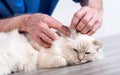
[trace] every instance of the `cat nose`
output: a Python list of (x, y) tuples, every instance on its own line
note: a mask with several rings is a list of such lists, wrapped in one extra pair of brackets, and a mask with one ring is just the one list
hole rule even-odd
[(82, 61), (84, 57), (82, 56), (79, 57), (80, 61)]

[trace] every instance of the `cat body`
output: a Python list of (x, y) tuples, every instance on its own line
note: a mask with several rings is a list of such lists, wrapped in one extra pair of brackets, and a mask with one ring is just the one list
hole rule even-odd
[(7, 33), (0, 33), (0, 75), (6, 75), (12, 72), (13, 71), (23, 71), (21, 70), (27, 71), (34, 70), (36, 69), (36, 65), (38, 52), (27, 42), (26, 38), (22, 35), (18, 34), (17, 30), (14, 30), (14, 31)]
[(98, 59), (102, 57), (101, 50), (101, 45), (100, 43), (96, 41), (92, 38), (86, 35), (78, 34), (74, 33), (74, 35), (70, 37), (61, 36), (59, 39), (54, 41), (51, 47), (47, 49), (40, 46), (28, 35), (19, 34), (17, 29), (7, 33), (0, 33), (0, 75), (6, 75), (12, 73), (10, 72), (23, 71), (28, 71), (45, 68), (53, 68), (60, 67), (68, 65), (72, 65), (84, 63), (88, 61), (92, 61), (96, 59)]

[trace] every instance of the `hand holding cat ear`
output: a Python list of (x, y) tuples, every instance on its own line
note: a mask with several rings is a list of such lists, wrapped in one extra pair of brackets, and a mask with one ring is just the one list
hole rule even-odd
[(26, 30), (32, 37), (35, 41), (39, 43), (39, 45), (40, 45), (46, 48), (50, 47), (52, 43), (54, 40), (59, 38), (59, 37), (55, 32), (51, 30), (51, 28), (55, 29), (67, 35), (69, 35), (69, 33), (67, 29), (68, 28), (66, 28), (59, 22), (53, 18), (47, 15), (43, 14), (31, 14), (31, 15), (25, 22), (26, 26), (25, 24), (26, 28)]
[(97, 10), (87, 6), (85, 6), (83, 7), (75, 13), (72, 20), (71, 25), (72, 28), (75, 29), (83, 34), (86, 34), (91, 35), (95, 33), (101, 26), (102, 22), (102, 16), (101, 12)]

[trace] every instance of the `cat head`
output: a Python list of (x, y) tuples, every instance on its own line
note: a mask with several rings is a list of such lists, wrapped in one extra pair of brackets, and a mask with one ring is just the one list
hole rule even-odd
[(66, 56), (66, 58), (68, 62), (68, 63), (72, 65), (73, 64), (79, 64), (84, 63), (90, 61), (92, 61), (98, 59), (102, 57), (101, 51), (102, 43), (101, 43), (98, 41), (97, 41), (91, 37), (90, 36), (78, 33), (76, 34), (74, 34), (74, 38), (72, 35), (72, 39), (69, 38), (68, 41), (64, 42), (64, 44), (63, 44), (65, 49), (62, 49), (65, 51), (63, 51)]
[(101, 58), (102, 54), (101, 56), (101, 51), (102, 43), (98, 41), (97, 41), (91, 37), (87, 35), (84, 35), (79, 33), (78, 35), (77, 33), (77, 37), (76, 35), (74, 42), (74, 46), (73, 50), (78, 54), (78, 58), (80, 62), (80, 63), (84, 63), (89, 61), (93, 61), (93, 60)]

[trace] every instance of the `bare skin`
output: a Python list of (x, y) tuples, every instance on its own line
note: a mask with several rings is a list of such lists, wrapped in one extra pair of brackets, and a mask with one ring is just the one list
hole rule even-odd
[(20, 32), (21, 31), (24, 31), (29, 33), (36, 42), (38, 42), (38, 44), (46, 48), (49, 48), (54, 40), (59, 38), (59, 37), (56, 33), (51, 30), (51, 28), (55, 29), (67, 35), (69, 35), (70, 34), (67, 28), (62, 25), (63, 24), (59, 22), (53, 18), (49, 16), (44, 14), (39, 14), (39, 13), (37, 14), (28, 14), (15, 17), (11, 18), (5, 19), (0, 20), (0, 32), (7, 32), (14, 29), (18, 28)]
[(93, 35), (101, 26), (102, 22), (102, 14), (103, 10), (102, 5), (102, 0), (80, 0), (80, 2), (82, 6), (82, 8), (80, 9), (75, 13), (71, 22), (71, 27), (72, 29), (76, 29), (77, 31), (82, 33), (83, 34)]
[[(18, 16), (11, 18), (4, 19), (0, 19), (0, 32), (7, 32), (14, 29), (18, 28), (20, 30), (18, 31), (23, 31), (28, 32), (37, 43), (42, 46), (46, 48), (49, 48), (54, 40), (58, 38), (60, 37), (56, 34), (56, 33), (51, 30), (51, 28), (55, 29), (67, 35), (70, 35), (70, 33), (68, 29), (69, 28), (64, 27), (60, 22), (49, 16), (44, 14), (37, 13), (35, 14), (27, 14), (19, 16)], [(71, 28), (75, 29), (80, 32), (84, 34), (92, 35), (93, 34), (101, 27), (102, 19), (102, 0), (80, 0), (80, 2), (82, 6), (82, 8), (75, 13), (71, 22)]]
[(26, 22), (26, 31), (30, 33), (33, 39), (38, 42), (41, 46), (48, 48), (50, 47), (53, 41), (59, 38), (59, 37), (55, 32), (50, 29), (53, 28), (67, 35), (69, 35), (68, 29), (62, 25), (63, 24), (53, 18), (47, 15), (43, 14), (35, 14), (29, 18)]

